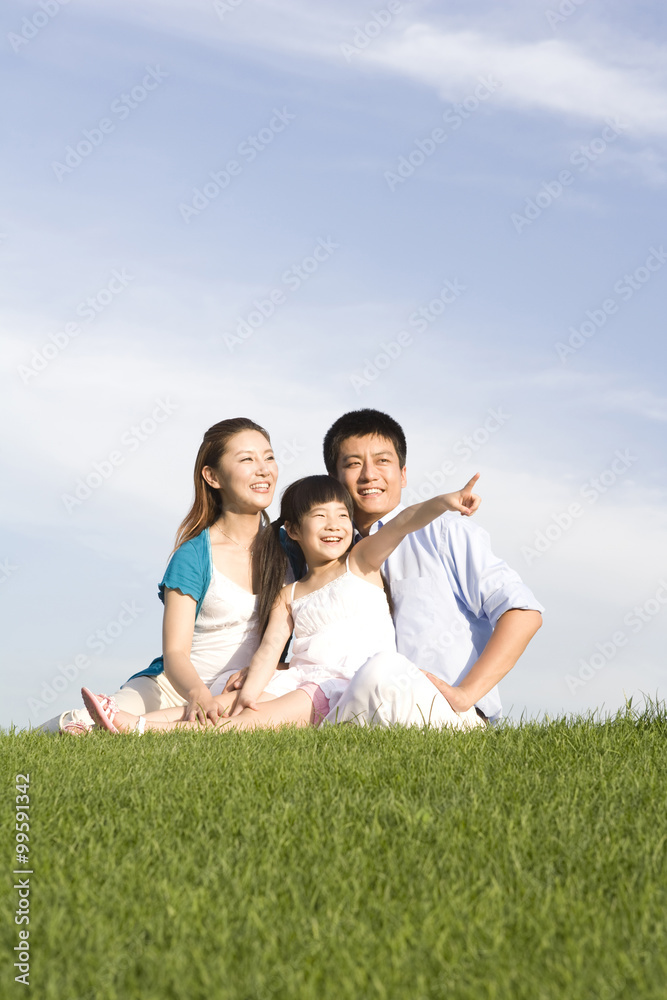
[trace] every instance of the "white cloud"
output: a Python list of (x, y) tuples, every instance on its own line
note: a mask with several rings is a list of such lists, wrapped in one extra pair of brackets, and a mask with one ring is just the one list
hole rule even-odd
[(503, 85), (496, 98), (507, 107), (522, 110), (539, 110), (602, 122), (608, 116), (618, 116), (632, 134), (667, 134), (667, 107), (664, 88), (646, 79), (646, 74), (637, 68), (621, 68), (601, 64), (568, 42), (556, 39), (517, 43), (489, 37), (474, 31), (445, 32), (424, 24), (414, 24), (399, 37), (383, 38), (368, 54), (369, 61), (435, 88), (443, 100), (460, 100), (474, 85), (478, 77), (491, 75)]
[[(493, 102), (515, 111), (543, 111), (602, 124), (606, 116), (617, 116), (627, 124), (630, 135), (667, 135), (667, 107), (664, 77), (665, 51), (652, 43), (616, 33), (606, 22), (588, 23), (578, 45), (561, 36), (553, 37), (541, 22), (531, 28), (546, 31), (548, 37), (523, 38), (531, 5), (489, 10), (489, 23), (493, 26), (486, 35), (478, 30), (479, 14), (447, 14), (448, 27), (441, 12), (422, 3), (404, 4), (401, 12), (354, 57), (353, 65), (371, 66), (410, 78), (435, 89), (444, 101), (457, 101), (468, 95), (480, 76), (492, 75), (503, 83)], [(322, 3), (315, 8), (299, 0), (244, 0), (220, 19), (211, 0), (141, 0), (129, 3), (95, 0), (95, 6), (109, 16), (137, 20), (173, 34), (186, 35), (210, 47), (244, 44), (264, 52), (325, 60), (348, 72), (350, 68), (342, 57), (341, 44), (353, 42), (354, 33), (373, 15), (351, 3)], [(290, 69), (293, 74), (300, 70), (292, 59)]]

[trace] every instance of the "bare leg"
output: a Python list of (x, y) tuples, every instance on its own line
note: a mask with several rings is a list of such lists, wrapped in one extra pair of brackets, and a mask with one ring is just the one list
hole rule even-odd
[[(234, 718), (221, 718), (215, 726), (209, 722), (205, 728), (199, 721), (192, 722), (184, 721), (184, 710), (174, 708), (146, 715), (146, 730), (171, 731), (175, 729), (194, 729), (213, 728), (221, 732), (230, 729), (274, 728), (285, 724), (308, 726), (313, 722), (313, 704), (309, 695), (303, 690), (296, 690), (278, 698), (268, 695), (263, 695), (257, 700), (261, 703), (257, 711), (246, 709)], [(139, 717), (120, 711), (114, 716), (113, 723), (121, 732), (134, 729)]]
[[(185, 709), (175, 707), (149, 713), (145, 717), (145, 730), (172, 731), (176, 729), (192, 729), (215, 728), (221, 730), (232, 728), (248, 729), (261, 728), (270, 728), (284, 724), (310, 725), (313, 717), (313, 707), (311, 697), (303, 691), (295, 691), (280, 697), (265, 693), (257, 699), (262, 704), (258, 711), (246, 710), (232, 719), (228, 717), (220, 718), (215, 726), (209, 720), (205, 726), (197, 720), (193, 722), (185, 721)], [(140, 717), (119, 710), (113, 717), (113, 725), (122, 732), (134, 730)], [(231, 707), (237, 692), (233, 692), (227, 706)], [(277, 706), (270, 709), (270, 705)]]
[(246, 730), (250, 730), (258, 728), (277, 728), (283, 725), (293, 725), (304, 727), (312, 725), (314, 716), (314, 710), (312, 698), (305, 690), (297, 690), (261, 704), (257, 710), (245, 709), (237, 716), (220, 720), (215, 728), (222, 731), (231, 728)]
[[(165, 723), (182, 722), (186, 720), (185, 706), (173, 706), (143, 714), (146, 720), (146, 728), (154, 728), (153, 723)], [(231, 708), (239, 691), (232, 691), (213, 696), (216, 702), (224, 712)], [(120, 711), (115, 718), (114, 724), (119, 728), (124, 728), (128, 725), (133, 726), (138, 720), (139, 716)], [(274, 700), (276, 696), (266, 692), (259, 696), (258, 701)]]

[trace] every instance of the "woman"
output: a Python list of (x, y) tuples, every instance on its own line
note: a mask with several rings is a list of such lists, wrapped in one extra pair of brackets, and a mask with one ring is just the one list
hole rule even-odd
[[(194, 474), (195, 493), (193, 506), (178, 529), (175, 548), (158, 591), (164, 604), (163, 653), (143, 671), (129, 679), (113, 697), (121, 709), (138, 715), (170, 707), (185, 707), (187, 719), (216, 722), (223, 709), (210, 692), (220, 693), (231, 675), (248, 665), (260, 643), (260, 616), (265, 619), (285, 580), (272, 572), (266, 549), (273, 543), (272, 532), (263, 532), (269, 520), (265, 512), (273, 500), (278, 472), (268, 432), (248, 418), (236, 418), (217, 423), (206, 432), (196, 460)], [(59, 731), (79, 736), (92, 728), (92, 719), (84, 708), (63, 713), (56, 722)], [(280, 672), (266, 691), (274, 696), (290, 690), (287, 672)]]

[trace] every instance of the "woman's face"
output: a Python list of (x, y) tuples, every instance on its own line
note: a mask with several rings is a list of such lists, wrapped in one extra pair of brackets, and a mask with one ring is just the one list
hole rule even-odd
[(240, 513), (256, 513), (266, 509), (272, 503), (278, 474), (277, 465), (271, 445), (260, 432), (252, 430), (244, 430), (230, 438), (225, 451), (217, 467), (206, 466), (203, 470), (203, 474), (208, 483), (222, 491), (224, 511)]

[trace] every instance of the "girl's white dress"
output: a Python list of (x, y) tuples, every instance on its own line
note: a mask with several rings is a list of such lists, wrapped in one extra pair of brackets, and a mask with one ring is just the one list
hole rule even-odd
[(292, 587), (291, 609), (294, 625), (294, 634), (291, 659), (288, 672), (295, 688), (315, 682), (328, 700), (332, 709), (356, 671), (374, 655), (381, 652), (396, 653), (395, 633), (386, 595), (383, 589), (362, 579), (349, 571), (349, 556), (345, 573), (317, 590), (302, 597), (294, 597), (296, 583)]

